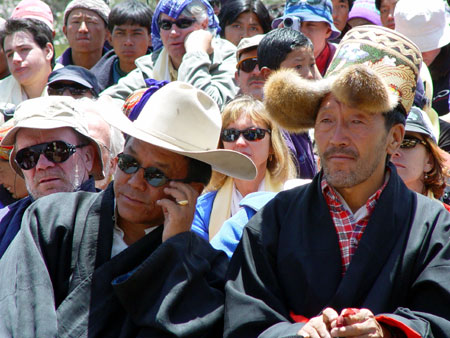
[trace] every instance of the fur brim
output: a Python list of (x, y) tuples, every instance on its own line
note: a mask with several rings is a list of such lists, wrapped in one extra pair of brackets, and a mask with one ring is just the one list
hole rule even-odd
[(317, 114), (323, 98), (327, 93), (333, 93), (339, 101), (350, 107), (358, 109), (368, 113), (385, 112), (392, 110), (397, 104), (399, 98), (389, 88), (382, 78), (365, 65), (359, 64), (344, 68), (338, 75), (317, 81), (304, 79), (292, 69), (283, 69), (273, 73), (267, 81), (264, 87), (264, 102), (271, 117), (283, 128), (292, 132), (300, 132), (314, 127)]
[(264, 101), (266, 108), (273, 119), (283, 128), (292, 132), (296, 132), (306, 130), (314, 126), (316, 115), (322, 99), (325, 94), (330, 91), (330, 87), (329, 82), (325, 80), (315, 81), (304, 79), (293, 69), (282, 69), (271, 74), (265, 84), (264, 89)]

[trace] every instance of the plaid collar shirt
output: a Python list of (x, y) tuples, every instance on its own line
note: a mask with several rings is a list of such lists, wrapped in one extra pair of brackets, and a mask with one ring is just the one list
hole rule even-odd
[(344, 200), (328, 183), (324, 177), (322, 177), (321, 184), (321, 189), (329, 208), (331, 217), (335, 226), (339, 241), (339, 245), (341, 253), (342, 273), (344, 276), (352, 257), (358, 246), (360, 240), (362, 236), (381, 193), (387, 184), (389, 176), (388, 172), (385, 181), (381, 188), (377, 190), (357, 212), (354, 215)]

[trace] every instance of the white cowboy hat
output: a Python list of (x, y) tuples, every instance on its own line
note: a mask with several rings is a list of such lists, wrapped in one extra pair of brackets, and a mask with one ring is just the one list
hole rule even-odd
[[(104, 118), (112, 125), (126, 134), (148, 143), (203, 162), (211, 165), (213, 170), (220, 172), (226, 175), (245, 180), (253, 180), (256, 176), (256, 168), (250, 158), (238, 152), (217, 148), (219, 141), (222, 125), (220, 112), (216, 103), (204, 92), (184, 82), (176, 81), (168, 84), (157, 91), (150, 97), (135, 121), (131, 122), (125, 115), (105, 114)], [(99, 100), (106, 100), (104, 96)]]

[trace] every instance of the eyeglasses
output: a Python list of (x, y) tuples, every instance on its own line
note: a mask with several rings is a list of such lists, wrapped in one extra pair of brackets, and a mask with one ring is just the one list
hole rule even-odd
[(160, 20), (158, 23), (159, 28), (165, 30), (170, 30), (174, 23), (178, 28), (183, 29), (185, 29), (191, 26), (197, 20), (190, 18), (181, 18), (174, 21), (172, 21), (164, 19)]
[(249, 57), (251, 58), (246, 58), (242, 60), (239, 61), (236, 66), (237, 68), (238, 69), (248, 73), (252, 72), (254, 69), (258, 64), (258, 59), (255, 57)]
[(270, 130), (261, 128), (248, 128), (244, 130), (240, 130), (232, 128), (228, 129), (224, 129), (221, 133), (221, 140), (224, 142), (233, 142), (237, 141), (240, 135), (242, 134), (246, 140), (251, 141), (258, 141), (262, 140), (265, 136), (266, 132), (270, 134), (271, 132)]
[(141, 167), (144, 171), (144, 178), (151, 186), (156, 187), (160, 187), (164, 185), (170, 181), (174, 181), (186, 183), (191, 183), (191, 180), (187, 179), (171, 179), (166, 176), (159, 168), (151, 167), (143, 168), (137, 160), (132, 156), (121, 152), (118, 156), (118, 161), (117, 165), (122, 171), (128, 174), (133, 174), (137, 172)]
[(66, 85), (50, 86), (47, 88), (48, 95), (56, 95), (60, 96), (64, 95), (64, 90), (69, 90), (70, 94), (74, 96), (80, 96), (84, 95), (88, 92), (92, 92), (91, 93), (94, 97), (98, 96), (94, 93), (92, 89), (86, 87), (78, 86), (70, 84), (64, 84)]
[(53, 141), (50, 142), (39, 144), (24, 148), (18, 151), (15, 157), (15, 161), (21, 169), (25, 170), (29, 170), (35, 167), (39, 160), (41, 153), (50, 161), (54, 163), (60, 163), (64, 162), (71, 156), (75, 153), (77, 148), (82, 148), (88, 144), (73, 145), (63, 141)]
[(428, 147), (427, 143), (424, 141), (414, 137), (405, 137), (402, 142), (400, 146), (400, 148), (404, 149), (408, 149), (413, 148), (419, 143), (425, 146), (426, 147)]

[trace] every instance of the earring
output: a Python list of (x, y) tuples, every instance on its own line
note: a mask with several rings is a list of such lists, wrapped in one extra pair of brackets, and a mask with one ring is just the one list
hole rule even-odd
[(425, 180), (429, 178), (429, 176), (426, 172), (424, 175), (424, 178)]

